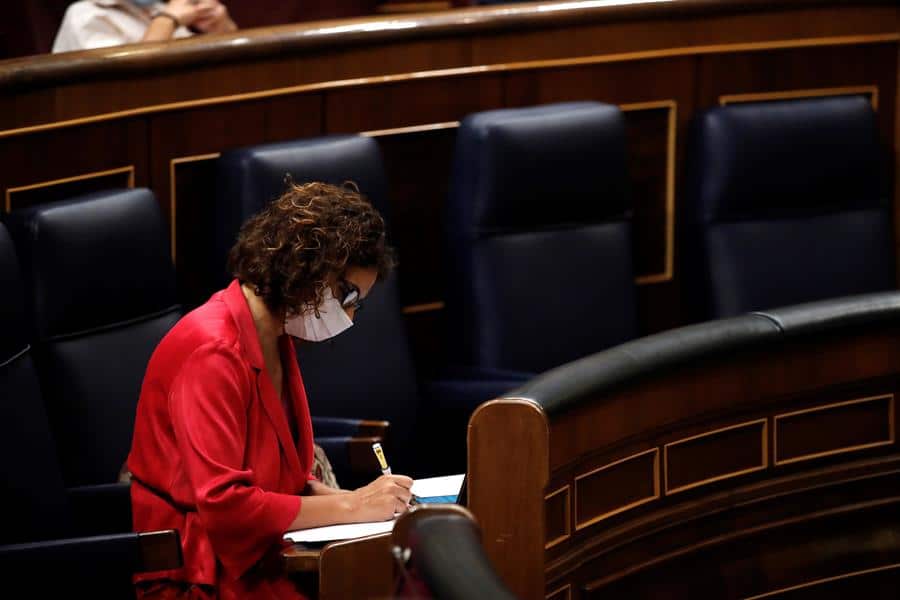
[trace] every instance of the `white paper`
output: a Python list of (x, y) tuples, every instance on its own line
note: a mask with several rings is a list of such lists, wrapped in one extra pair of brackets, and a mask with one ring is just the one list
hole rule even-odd
[(344, 524), (305, 529), (289, 532), (284, 535), (285, 540), (296, 543), (311, 542), (319, 542), (349, 539), (354, 539), (371, 535), (386, 533), (392, 531), (396, 519), (387, 521)]
[[(391, 532), (397, 519), (385, 521), (344, 524), (305, 529), (288, 532), (283, 536), (285, 540), (295, 543), (308, 543), (352, 539), (373, 535)], [(446, 476), (418, 479), (413, 482), (412, 491), (415, 495), (423, 497), (435, 496), (458, 495), (462, 486), (464, 475)]]
[(420, 497), (439, 496), (458, 495), (462, 486), (464, 474), (427, 478), (414, 480), (412, 487), (412, 493)]

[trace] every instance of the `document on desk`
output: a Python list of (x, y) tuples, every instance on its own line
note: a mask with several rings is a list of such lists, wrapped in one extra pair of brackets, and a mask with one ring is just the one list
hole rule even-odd
[[(351, 539), (390, 532), (393, 528), (396, 519), (392, 520), (335, 525), (305, 529), (288, 532), (283, 536), (285, 540), (295, 543), (312, 543)], [(412, 491), (423, 503), (430, 503), (446, 501), (453, 502), (458, 495), (463, 482), (464, 474), (447, 476), (418, 479), (413, 482)]]

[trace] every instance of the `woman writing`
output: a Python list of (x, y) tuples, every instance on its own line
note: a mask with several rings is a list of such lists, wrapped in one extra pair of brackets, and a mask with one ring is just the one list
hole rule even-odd
[(264, 558), (280, 551), (282, 535), (290, 530), (331, 524), (389, 519), (408, 508), (412, 479), (390, 474), (354, 491), (330, 489), (309, 475), (313, 459), (311, 418), (291, 339), (322, 341), (350, 327), (357, 310), (376, 282), (391, 268), (390, 250), (386, 245), (383, 219), (371, 205), (353, 189), (314, 183), (293, 187), (244, 225), (228, 259), (235, 281), (183, 318), (161, 341), (149, 362), (138, 406), (133, 444), (129, 459), (134, 526), (137, 531), (177, 528), (181, 538), (185, 566), (175, 571), (142, 575), (137, 587), (140, 597), (203, 598), (301, 597), (291, 581), (277, 570), (266, 571)]

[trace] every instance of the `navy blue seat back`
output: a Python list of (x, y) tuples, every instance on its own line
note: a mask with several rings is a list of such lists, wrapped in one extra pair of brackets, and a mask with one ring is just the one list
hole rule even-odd
[(23, 283), (21, 279), (15, 249), (6, 228), (0, 223), (0, 288), (3, 292), (0, 302), (0, 380), (0, 451), (2, 455), (3, 504), (8, 516), (0, 534), (0, 545), (58, 537), (66, 534), (69, 515), (61, 476), (28, 341)]
[(625, 122), (618, 107), (591, 102), (578, 102), (519, 109), (494, 110), (472, 115), (463, 120), (458, 135), (450, 193), (445, 221), (449, 264), (447, 284), (448, 333), (457, 361), (480, 366), (539, 372), (636, 337), (632, 255), (632, 234), (625, 149)]
[(20, 252), (32, 304), (37, 367), (67, 486), (115, 482), (130, 449), (135, 411), (147, 363), (160, 340), (182, 315), (176, 300), (175, 277), (170, 255), (167, 229), (155, 198), (148, 189), (99, 192), (61, 202), (42, 205), (13, 214), (10, 222)]
[[(401, 312), (396, 272), (385, 281), (375, 285), (351, 329), (333, 339), (319, 343), (304, 342), (298, 345), (298, 358), (312, 414), (318, 416), (387, 420), (391, 422), (389, 436), (397, 448), (411, 448), (418, 401), (416, 378)], [(374, 139), (358, 136), (334, 136), (232, 150), (222, 154), (218, 166), (217, 226), (220, 243), (219, 254), (224, 264), (228, 249), (234, 242), (241, 223), (283, 193), (287, 174), (297, 185), (315, 180), (338, 185), (351, 180), (388, 220), (387, 188), (380, 151)], [(396, 471), (409, 470), (412, 454), (400, 453), (390, 458)]]
[(894, 267), (891, 219), (883, 180), (880, 175), (880, 153), (874, 112), (868, 100), (859, 96), (730, 105), (712, 109), (698, 116), (691, 130), (686, 201), (686, 266), (702, 317), (716, 318), (773, 307), (894, 288)]

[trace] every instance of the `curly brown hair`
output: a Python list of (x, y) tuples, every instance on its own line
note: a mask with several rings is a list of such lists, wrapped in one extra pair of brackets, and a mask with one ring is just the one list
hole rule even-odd
[(385, 222), (380, 214), (351, 182), (338, 186), (317, 182), (298, 185), (289, 182), (286, 192), (244, 223), (228, 256), (228, 269), (240, 282), (253, 288), (271, 311), (288, 316), (315, 308), (322, 303), (325, 286), (330, 285), (351, 266), (377, 269), (379, 281), (384, 278), (394, 265), (393, 250), (385, 243)]

